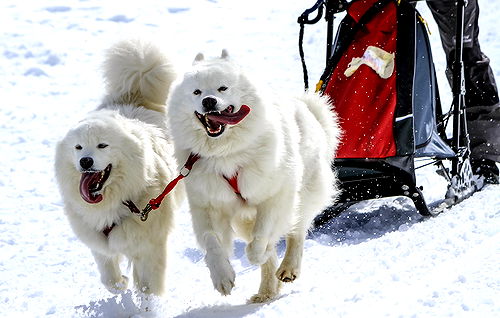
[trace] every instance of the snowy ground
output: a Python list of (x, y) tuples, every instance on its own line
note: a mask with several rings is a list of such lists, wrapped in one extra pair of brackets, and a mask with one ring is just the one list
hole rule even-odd
[[(0, 4), (0, 93), (3, 101), (0, 110), (0, 152), (4, 154), (0, 180), (0, 190), (3, 198), (0, 212), (0, 316), (5, 317), (78, 317), (83, 316), (126, 317), (138, 314), (138, 300), (131, 291), (117, 297), (110, 294), (99, 284), (98, 273), (88, 249), (74, 237), (63, 214), (61, 201), (53, 177), (54, 145), (74, 122), (97, 105), (104, 91), (99, 71), (103, 50), (117, 39), (137, 35), (154, 37), (169, 48), (173, 59), (181, 65), (188, 65), (199, 50), (214, 56), (224, 47), (242, 64), (263, 75), (262, 79), (276, 89), (294, 94), (302, 90), (302, 73), (297, 49), (298, 27), (295, 19), (313, 1), (144, 0), (139, 3), (89, 0), (47, 1), (23, 1), (3, 0)], [(244, 244), (237, 241), (232, 262), (238, 276), (232, 296), (222, 297), (213, 290), (208, 272), (194, 241), (186, 205), (176, 216), (176, 229), (171, 236), (168, 265), (168, 289), (164, 298), (154, 299), (153, 312), (141, 316), (176, 317), (479, 317), (500, 317), (500, 186), (491, 186), (436, 218), (422, 219), (407, 201), (374, 202), (352, 209), (334, 221), (329, 233), (317, 233), (306, 242), (302, 277), (296, 282), (285, 287), (279, 300), (263, 305), (245, 305), (246, 299), (256, 291), (260, 272), (244, 257)], [(495, 1), (481, 1), (480, 38), (483, 51), (491, 58), (495, 73), (500, 79), (500, 32), (497, 27), (500, 4)], [(311, 82), (317, 79), (323, 68), (325, 25), (306, 27), (305, 47)], [(451, 100), (444, 74), (444, 61), (435, 25), (425, 6), (418, 4), (431, 26), (435, 59), (445, 105)], [(429, 172), (421, 177), (431, 186), (425, 189), (428, 195), (444, 191)]]

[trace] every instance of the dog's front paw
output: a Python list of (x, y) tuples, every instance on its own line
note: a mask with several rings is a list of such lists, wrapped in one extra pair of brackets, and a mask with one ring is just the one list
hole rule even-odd
[(105, 286), (111, 293), (118, 294), (126, 290), (127, 289), (129, 278), (123, 275), (122, 275), (119, 280), (114, 282), (110, 281), (102, 282)]
[(209, 269), (214, 288), (218, 291), (224, 296), (230, 295), (231, 291), (235, 285), (235, 273), (228, 259), (219, 259), (206, 256), (206, 262)]
[(246, 250), (246, 255), (250, 263), (257, 265), (261, 265), (265, 263), (269, 258), (271, 252), (267, 250), (268, 242), (261, 239), (255, 239), (247, 245)]
[(290, 262), (286, 260), (288, 259), (284, 259), (282, 263), (276, 273), (277, 278), (281, 281), (286, 283), (291, 282), (292, 282), (299, 276), (300, 272), (300, 265), (296, 264), (291, 264), (294, 262)]

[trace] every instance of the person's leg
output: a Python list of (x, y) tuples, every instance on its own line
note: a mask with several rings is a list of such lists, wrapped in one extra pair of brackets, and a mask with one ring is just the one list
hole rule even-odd
[[(463, 55), (466, 92), (465, 96), (466, 114), (471, 150), (471, 163), (473, 170), (476, 174), (485, 176), (487, 183), (498, 183), (498, 176), (499, 172), (495, 162), (500, 162), (500, 108), (497, 88), (493, 72), (489, 64), (490, 60), (481, 51), (478, 39), (479, 30), (478, 23), (479, 9), (477, 0), (469, 0), (464, 13), (464, 42)], [(455, 49), (456, 12), (455, 1), (428, 1), (427, 3), (438, 25), (442, 43), (447, 59), (447, 76), (451, 85), (452, 82), (452, 73), (450, 69), (454, 59)]]

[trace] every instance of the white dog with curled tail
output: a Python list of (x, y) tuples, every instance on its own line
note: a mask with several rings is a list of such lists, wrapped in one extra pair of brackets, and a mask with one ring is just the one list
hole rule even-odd
[(131, 206), (144, 207), (149, 199), (162, 191), (167, 181), (175, 176), (177, 168), (173, 146), (167, 136), (165, 110), (165, 103), (169, 87), (175, 75), (171, 64), (161, 51), (149, 42), (135, 41), (120, 41), (108, 50), (104, 70), (107, 92), (101, 105), (75, 125), (57, 145), (55, 165), (56, 178), (64, 205), (66, 215), (75, 234), (92, 252), (103, 284), (110, 292), (117, 293), (127, 288), (128, 280), (121, 272), (119, 262), (124, 255), (132, 264), (135, 287), (140, 291), (159, 295), (163, 293), (166, 264), (167, 236), (170, 230), (174, 211), (183, 199), (183, 188), (179, 187), (166, 199), (158, 210), (151, 214), (146, 222), (141, 221), (139, 215), (132, 212)]
[[(276, 297), (279, 293), (281, 282), (293, 282), (300, 274), (304, 240), (313, 218), (333, 202), (337, 194), (336, 178), (331, 166), (340, 134), (335, 114), (327, 99), (312, 93), (306, 93), (296, 98), (273, 96), (258, 88), (229, 57), (224, 50), (220, 58), (205, 60), (201, 53), (196, 57), (191, 70), (178, 78), (172, 85), (167, 104), (169, 125), (173, 135), (177, 161), (182, 164), (191, 155), (199, 155), (198, 159), (185, 181), (195, 234), (201, 247), (206, 253), (205, 259), (214, 287), (223, 295), (229, 295), (235, 283), (235, 273), (230, 262), (234, 236), (239, 236), (247, 241), (246, 254), (251, 263), (261, 266), (262, 276), (258, 292), (250, 298), (250, 302), (266, 302)], [(281, 238), (286, 238), (286, 253), (279, 266), (276, 245)]]

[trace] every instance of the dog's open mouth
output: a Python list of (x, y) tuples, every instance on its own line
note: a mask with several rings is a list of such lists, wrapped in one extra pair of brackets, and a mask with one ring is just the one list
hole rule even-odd
[(102, 189), (104, 184), (108, 178), (110, 174), (112, 167), (110, 163), (104, 170), (98, 171), (86, 171), (81, 174), (80, 185), (80, 192), (82, 199), (91, 204), (95, 204), (100, 202), (103, 198), (102, 194), (98, 192)]
[(219, 136), (224, 132), (226, 125), (235, 125), (242, 121), (246, 117), (250, 111), (250, 108), (246, 105), (242, 105), (239, 111), (235, 113), (234, 110), (234, 106), (230, 105), (224, 110), (219, 112), (217, 111), (201, 114), (196, 111), (195, 110), (195, 114), (205, 128), (207, 133), (211, 137), (215, 137)]

